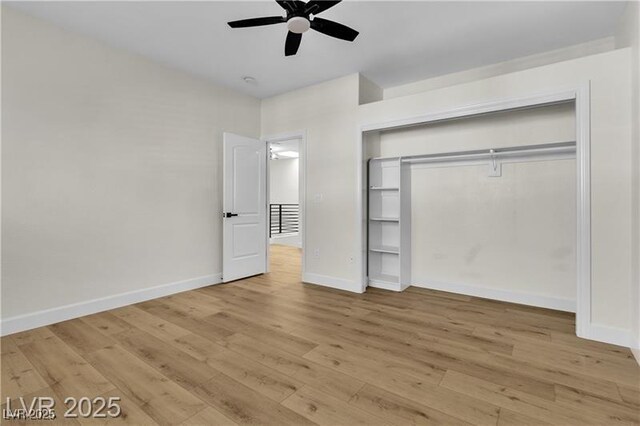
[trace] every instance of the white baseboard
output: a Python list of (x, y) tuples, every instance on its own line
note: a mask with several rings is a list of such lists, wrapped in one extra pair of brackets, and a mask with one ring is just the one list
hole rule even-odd
[(344, 279), (330, 276), (326, 276), (317, 274), (309, 273), (303, 273), (303, 282), (311, 284), (314, 284), (337, 289), (358, 293), (364, 293), (361, 285), (354, 281)]
[(3, 336), (92, 314), (170, 295), (181, 292), (221, 283), (222, 273), (210, 275), (139, 290), (104, 297), (44, 310), (27, 314), (7, 318), (0, 320), (0, 335)]
[(437, 290), (502, 301), (527, 305), (569, 312), (576, 312), (576, 301), (571, 299), (567, 299), (528, 293), (474, 286), (465, 284), (448, 283), (438, 282), (431, 282), (427, 283), (412, 283), (412, 286)]
[(584, 335), (579, 335), (579, 337), (591, 340), (627, 347), (631, 347), (631, 334), (630, 330), (612, 327), (598, 324), (590, 323), (585, 328)]

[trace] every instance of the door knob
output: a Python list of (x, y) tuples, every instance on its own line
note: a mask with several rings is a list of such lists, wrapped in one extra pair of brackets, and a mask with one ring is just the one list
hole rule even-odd
[(223, 217), (226, 218), (235, 217), (233, 216), (237, 216), (239, 215), (234, 213), (228, 212), (224, 213), (223, 212)]

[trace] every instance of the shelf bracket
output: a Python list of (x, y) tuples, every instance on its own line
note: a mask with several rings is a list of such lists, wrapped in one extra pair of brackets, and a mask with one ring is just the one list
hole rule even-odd
[(488, 176), (491, 177), (501, 177), (502, 175), (502, 164), (501, 162), (497, 160), (494, 149), (490, 149), (491, 158), (489, 164), (489, 172)]

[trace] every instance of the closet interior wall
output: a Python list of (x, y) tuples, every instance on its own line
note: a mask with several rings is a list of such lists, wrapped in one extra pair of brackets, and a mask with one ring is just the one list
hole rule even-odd
[[(566, 310), (574, 310), (576, 297), (576, 160), (564, 159), (503, 164), (501, 177), (489, 176), (487, 165), (450, 166), (445, 163), (439, 166), (415, 164), (410, 166), (410, 210), (411, 225), (410, 268), (411, 285), (455, 291), (461, 288), (479, 288), (495, 292), (553, 300), (553, 306), (564, 306)], [(557, 105), (495, 114), (367, 134), (365, 138), (366, 158), (411, 156), (575, 141), (575, 119), (574, 104)]]

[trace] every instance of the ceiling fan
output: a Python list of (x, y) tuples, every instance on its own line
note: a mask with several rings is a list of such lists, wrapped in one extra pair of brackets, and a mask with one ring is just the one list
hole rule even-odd
[(232, 28), (240, 28), (269, 25), (283, 23), (287, 22), (288, 32), (285, 44), (285, 56), (296, 55), (302, 38), (302, 34), (311, 28), (319, 32), (332, 37), (352, 42), (358, 36), (359, 32), (339, 23), (329, 20), (317, 17), (316, 15), (338, 4), (341, 0), (336, 1), (318, 0), (311, 0), (306, 3), (300, 0), (285, 0), (281, 1), (275, 0), (286, 12), (286, 17), (279, 16), (275, 16), (255, 18), (233, 21), (227, 24)]

